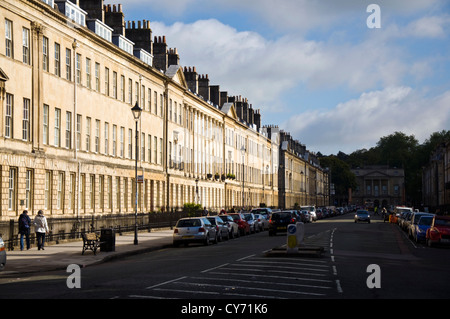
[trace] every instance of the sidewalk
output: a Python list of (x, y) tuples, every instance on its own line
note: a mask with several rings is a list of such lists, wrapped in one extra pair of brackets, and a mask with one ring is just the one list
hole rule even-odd
[(121, 236), (116, 233), (115, 242), (115, 251), (105, 252), (98, 249), (96, 255), (90, 250), (85, 251), (84, 255), (82, 255), (83, 240), (44, 246), (46, 250), (38, 250), (36, 245), (29, 250), (20, 251), (20, 247), (15, 247), (14, 251), (7, 251), (7, 260), (5, 269), (0, 272), (0, 277), (17, 274), (38, 272), (67, 269), (68, 264), (77, 264), (84, 267), (108, 261), (113, 259), (156, 250), (172, 246), (172, 238), (173, 230), (152, 230), (152, 232), (138, 232), (138, 245), (134, 245), (134, 233), (128, 233)]

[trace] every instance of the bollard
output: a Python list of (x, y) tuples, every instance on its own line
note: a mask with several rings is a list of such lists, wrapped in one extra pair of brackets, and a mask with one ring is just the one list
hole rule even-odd
[(292, 224), (288, 225), (287, 230), (287, 253), (298, 253), (298, 247), (302, 245), (303, 244), (304, 234), (304, 224), (301, 222), (297, 222), (296, 224)]

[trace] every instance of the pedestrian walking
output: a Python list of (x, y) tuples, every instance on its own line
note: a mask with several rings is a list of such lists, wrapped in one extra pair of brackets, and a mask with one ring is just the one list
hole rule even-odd
[(46, 233), (49, 231), (47, 221), (42, 210), (39, 210), (37, 215), (34, 220), (35, 229), (38, 247), (38, 250), (42, 249), (43, 250), (44, 250), (45, 238)]
[(20, 237), (20, 250), (22, 251), (24, 248), (24, 236), (26, 240), (26, 246), (27, 250), (30, 249), (30, 234), (31, 220), (29, 216), (28, 215), (28, 211), (24, 210), (22, 214), (19, 216), (18, 225)]

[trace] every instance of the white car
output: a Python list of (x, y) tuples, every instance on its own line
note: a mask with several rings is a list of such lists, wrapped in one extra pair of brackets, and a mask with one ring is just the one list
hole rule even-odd
[(231, 216), (227, 215), (220, 215), (217, 217), (220, 217), (227, 225), (229, 233), (229, 238), (233, 238), (240, 237), (240, 234), (238, 224), (234, 222), (233, 218)]
[(317, 219), (316, 210), (315, 206), (311, 205), (309, 206), (300, 206), (301, 210), (306, 210), (311, 214), (313, 222), (314, 221), (318, 220)]
[(269, 226), (269, 221), (266, 217), (266, 215), (260, 214), (254, 214), (256, 221), (257, 219), (259, 229), (260, 231), (267, 230), (268, 230)]

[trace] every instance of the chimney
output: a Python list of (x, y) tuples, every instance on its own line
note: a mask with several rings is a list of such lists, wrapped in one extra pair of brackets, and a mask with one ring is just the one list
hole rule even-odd
[(211, 101), (214, 105), (221, 106), (221, 96), (220, 87), (217, 85), (213, 85), (215, 86), (210, 86), (210, 97)]
[(111, 5), (109, 4), (106, 6), (104, 6), (104, 23), (114, 29), (113, 34), (118, 34), (124, 36), (125, 36), (125, 25), (124, 14), (122, 11), (122, 6), (120, 3), (117, 8), (114, 4), (111, 11)]
[[(141, 25), (141, 21), (138, 21), (138, 27), (136, 28), (135, 21), (128, 21), (125, 32), (125, 36), (130, 40), (135, 43), (135, 48), (140, 48), (144, 50), (153, 55), (152, 31), (150, 27), (150, 21), (143, 20)], [(84, 1), (90, 1), (86, 0)]]
[(176, 48), (172, 48), (174, 49), (169, 49), (168, 54), (168, 66), (175, 65), (179, 65), (179, 60), (180, 60), (178, 52)]
[(192, 92), (198, 94), (199, 89), (198, 80), (198, 75), (196, 71), (196, 67), (184, 67), (184, 73), (186, 81), (187, 81), (188, 87), (191, 91)]
[(203, 98), (205, 101), (209, 101), (210, 99), (209, 80), (208, 74), (204, 75), (202, 75), (199, 77), (198, 84), (198, 94), (203, 97)]
[(167, 47), (166, 40), (165, 36), (161, 37), (162, 36), (155, 36), (154, 38), (153, 49), (153, 57), (154, 55), (153, 61), (153, 65), (156, 69), (166, 71), (168, 67), (168, 60)]
[(257, 127), (257, 128), (258, 133), (261, 127), (261, 119), (260, 110), (258, 109), (259, 110), (255, 110), (254, 115), (254, 123)]
[(104, 7), (104, 3), (103, 5), (104, 0), (78, 0), (80, 8), (87, 12), (88, 14), (88, 18), (91, 19), (95, 19), (99, 20), (104, 23), (105, 22)]

